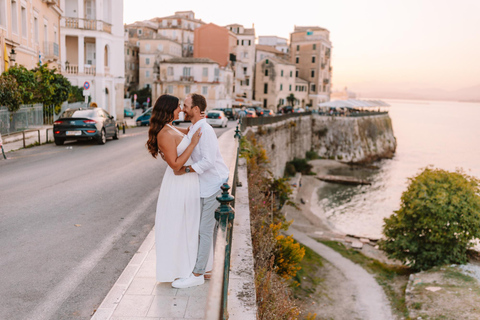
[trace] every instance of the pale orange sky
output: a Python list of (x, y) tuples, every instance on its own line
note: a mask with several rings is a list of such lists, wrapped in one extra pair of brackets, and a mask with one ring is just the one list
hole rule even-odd
[(163, 1), (149, 0), (124, 0), (124, 20), (126, 24), (155, 17), (171, 15), (176, 11), (190, 10), (194, 11), (197, 19), (221, 25), (239, 23), (249, 28), (255, 23), (256, 35), (275, 35), (288, 38), (295, 25), (315, 25), (329, 29), (333, 45), (332, 58), (334, 88), (348, 87), (365, 90), (373, 89), (380, 90), (419, 88), (438, 88), (446, 90), (453, 90), (480, 85), (480, 0), (387, 0), (302, 0), (292, 1), (290, 6), (284, 6), (276, 1), (258, 1), (248, 0), (233, 2), (206, 0)]

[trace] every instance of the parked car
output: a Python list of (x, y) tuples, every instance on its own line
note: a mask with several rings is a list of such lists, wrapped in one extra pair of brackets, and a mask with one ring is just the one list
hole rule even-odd
[(212, 110), (207, 112), (206, 117), (206, 122), (212, 126), (227, 127), (228, 123), (228, 119), (223, 111), (219, 110)]
[(262, 107), (256, 106), (252, 106), (254, 107), (250, 107), (246, 110), (251, 109), (249, 110), (254, 110), (256, 113), (257, 117), (259, 117), (263, 116), (264, 110)]
[(53, 130), (54, 134), (54, 140), (56, 145), (63, 145), (66, 140), (95, 140), (100, 144), (105, 144), (108, 137), (112, 137), (114, 139), (118, 139), (119, 133), (119, 129), (113, 116), (111, 116), (108, 112), (101, 108), (88, 108), (86, 109), (79, 108), (75, 109), (68, 109), (64, 111), (57, 121), (54, 122)]
[(128, 108), (124, 108), (124, 115), (125, 119), (127, 117), (129, 117), (133, 119), (135, 117), (135, 113), (132, 109)]
[(139, 126), (148, 126), (149, 124), (150, 119), (152, 111), (153, 108), (149, 108), (136, 119), (136, 125)]
[(305, 109), (304, 109), (300, 107), (300, 108), (293, 109), (295, 110), (292, 112), (297, 113), (305, 112)]
[(264, 109), (263, 114), (264, 118), (266, 116), (273, 116), (276, 114), (272, 111), (274, 110), (268, 109)]
[(251, 110), (247, 109), (246, 111), (245, 109), (246, 115), (246, 117), (249, 118), (256, 118), (257, 116), (255, 111), (253, 110)]
[(182, 115), (182, 111), (179, 115), (180, 118), (178, 120), (174, 120), (173, 123), (175, 125), (177, 125), (184, 122), (186, 123), (187, 122), (191, 122), (191, 120), (189, 119), (185, 119), (186, 115), (185, 112), (183, 116)]
[(293, 111), (293, 107), (291, 106), (285, 106), (280, 109), (282, 114), (292, 113)]

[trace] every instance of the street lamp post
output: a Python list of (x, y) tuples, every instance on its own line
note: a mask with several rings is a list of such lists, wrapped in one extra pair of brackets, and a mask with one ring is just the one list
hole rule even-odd
[(13, 64), (15, 62), (16, 58), (16, 50), (15, 52), (14, 48), (12, 48), (10, 54), (10, 60), (12, 63)]

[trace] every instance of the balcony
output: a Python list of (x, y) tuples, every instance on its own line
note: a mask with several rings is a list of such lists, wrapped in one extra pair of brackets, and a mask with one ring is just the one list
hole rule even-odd
[(84, 73), (88, 75), (92, 75), (95, 76), (96, 74), (96, 67), (91, 65), (85, 65), (84, 68)]
[(330, 84), (329, 83), (329, 79), (323, 79), (323, 81), (324, 85)]
[(68, 74), (78, 74), (78, 65), (67, 64), (65, 67), (65, 73)]
[(79, 18), (69, 17), (65, 17), (65, 27), (67, 28), (98, 31), (109, 33), (111, 33), (112, 25), (106, 22), (100, 20), (96, 20)]
[(59, 46), (57, 43), (53, 42), (44, 42), (43, 51), (43, 56), (44, 56), (46, 60), (53, 61), (55, 61), (59, 59)]
[(194, 81), (194, 77), (192, 76), (181, 76), (180, 79), (180, 81), (185, 81), (192, 82)]

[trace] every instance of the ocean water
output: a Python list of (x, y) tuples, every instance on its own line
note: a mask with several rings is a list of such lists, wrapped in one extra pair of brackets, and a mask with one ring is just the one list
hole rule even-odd
[(383, 219), (399, 209), (401, 194), (406, 190), (409, 178), (414, 176), (427, 166), (432, 165), (437, 168), (453, 171), (462, 167), (467, 174), (480, 178), (480, 103), (426, 101), (384, 100), (391, 105), (389, 113), (392, 120), (394, 134), (397, 140), (397, 148), (394, 158), (377, 162), (378, 169), (344, 169), (331, 174), (351, 175), (372, 180), (372, 186), (349, 186), (327, 183), (318, 192), (318, 203), (312, 207), (317, 214), (324, 215), (332, 228), (343, 233), (376, 238), (381, 236)]

